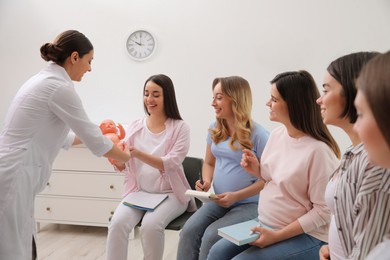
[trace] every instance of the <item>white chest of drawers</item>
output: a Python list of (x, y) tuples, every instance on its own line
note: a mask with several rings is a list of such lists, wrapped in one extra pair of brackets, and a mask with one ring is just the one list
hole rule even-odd
[(38, 231), (40, 222), (83, 225), (94, 226), (108, 226), (109, 221), (121, 199), (123, 188), (124, 175), (120, 173), (115, 172), (107, 159), (103, 157), (99, 158), (92, 154), (86, 147), (81, 145), (73, 147), (67, 151), (61, 151), (53, 165), (53, 171), (50, 179), (45, 189), (36, 197), (35, 204), (35, 216), (37, 223)]

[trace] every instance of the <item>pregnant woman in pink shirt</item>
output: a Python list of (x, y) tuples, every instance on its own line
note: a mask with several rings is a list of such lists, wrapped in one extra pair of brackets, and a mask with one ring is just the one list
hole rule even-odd
[(271, 82), (271, 97), (267, 104), (270, 109), (270, 121), (281, 122), (281, 126), (272, 131), (263, 153), (260, 161), (248, 150), (244, 150), (241, 165), (247, 171), (263, 180), (265, 185), (259, 196), (258, 213), (259, 222), (273, 229), (271, 230), (259, 227), (254, 228), (255, 232), (261, 233), (260, 237), (252, 243), (242, 246), (238, 246), (225, 239), (220, 239), (211, 249), (207, 259), (318, 259), (318, 249), (327, 242), (327, 235), (330, 213), (325, 203), (324, 193), (329, 175), (337, 168), (340, 153), (339, 148), (326, 127), (322, 122), (319, 108), (316, 104), (316, 100), (319, 96), (319, 92), (311, 75), (305, 71), (280, 73)]

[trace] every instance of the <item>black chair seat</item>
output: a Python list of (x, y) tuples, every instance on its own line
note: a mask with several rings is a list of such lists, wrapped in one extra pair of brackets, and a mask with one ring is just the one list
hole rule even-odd
[[(203, 159), (194, 157), (186, 157), (183, 162), (184, 173), (191, 188), (191, 189), (195, 189), (195, 184), (196, 182), (200, 177), (202, 173), (203, 161)], [(170, 230), (177, 230), (175, 231), (181, 230), (184, 225), (189, 218), (191, 217), (194, 212), (187, 212), (187, 211), (182, 214), (170, 222), (165, 229)], [(195, 200), (196, 204), (199, 209), (202, 205), (202, 202), (200, 200), (196, 199)], [(136, 225), (139, 226), (141, 225), (141, 222)]]
[[(189, 218), (195, 213), (193, 212), (184, 212), (183, 214), (177, 217), (177, 218), (170, 222), (166, 228), (168, 230), (175, 230), (177, 231), (181, 230), (184, 225)], [(202, 205), (202, 202), (195, 198), (197, 206), (199, 209)]]

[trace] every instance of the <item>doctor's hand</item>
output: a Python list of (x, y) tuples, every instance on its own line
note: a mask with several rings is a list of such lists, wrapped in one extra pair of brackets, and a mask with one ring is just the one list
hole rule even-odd
[(125, 163), (121, 162), (118, 161), (114, 159), (108, 158), (108, 162), (109, 161), (111, 165), (115, 166), (117, 170), (121, 171), (125, 169)]
[[(110, 158), (108, 158), (108, 160), (111, 164), (112, 165), (116, 167), (116, 171), (117, 170), (121, 171), (125, 169), (125, 162), (120, 161)], [(127, 146), (124, 142), (121, 142), (116, 144), (116, 146), (123, 152), (129, 155), (128, 156), (130, 159), (131, 157), (131, 152)]]

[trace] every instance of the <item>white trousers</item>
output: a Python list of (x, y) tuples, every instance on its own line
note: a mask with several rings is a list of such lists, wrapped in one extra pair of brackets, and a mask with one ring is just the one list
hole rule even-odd
[(107, 249), (106, 247), (107, 256), (107, 260), (127, 260), (128, 250), (128, 244), (129, 234), (140, 221), (142, 219), (140, 230), (141, 241), (145, 260), (160, 260), (163, 258), (165, 234), (164, 233), (165, 227), (175, 218), (185, 212), (188, 206), (187, 204), (183, 204), (177, 199), (173, 193), (170, 193), (168, 198), (152, 212), (148, 212), (141, 210), (129, 207), (120, 203), (116, 209), (108, 228)]

